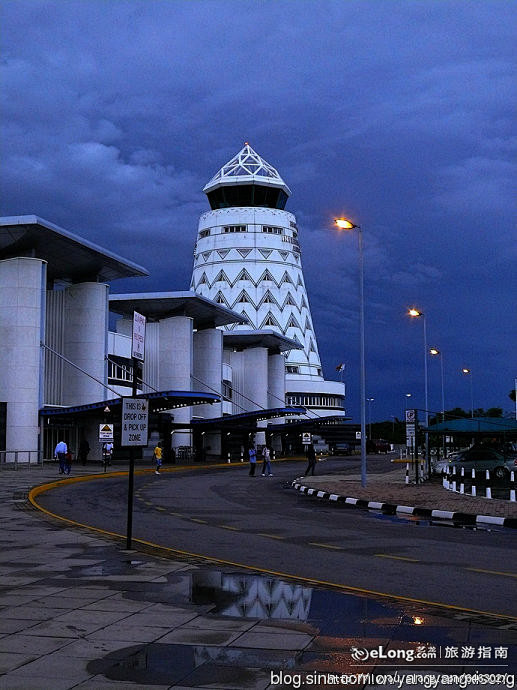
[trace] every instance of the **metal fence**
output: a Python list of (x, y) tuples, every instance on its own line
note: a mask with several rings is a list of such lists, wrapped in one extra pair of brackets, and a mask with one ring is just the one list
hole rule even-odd
[(41, 468), (43, 467), (43, 455), (42, 451), (36, 450), (4, 450), (0, 452), (0, 469), (31, 469), (36, 467)]

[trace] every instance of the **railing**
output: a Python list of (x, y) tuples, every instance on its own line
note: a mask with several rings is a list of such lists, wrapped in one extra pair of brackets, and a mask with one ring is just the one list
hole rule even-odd
[(43, 456), (42, 451), (36, 450), (4, 450), (0, 452), (0, 469), (13, 469), (18, 470), (20, 467), (26, 469), (31, 469), (34, 467), (43, 467)]

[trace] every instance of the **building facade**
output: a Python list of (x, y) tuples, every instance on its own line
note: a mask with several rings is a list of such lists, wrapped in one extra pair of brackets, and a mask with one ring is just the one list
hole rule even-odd
[[(191, 290), (245, 316), (254, 329), (271, 329), (297, 342), (299, 347), (286, 353), (286, 401), (309, 408), (315, 416), (344, 415), (345, 388), (343, 382), (324, 380), (318, 346), (302, 269), (299, 230), (295, 216), (284, 209), (291, 191), (275, 168), (267, 163), (247, 143), (240, 152), (220, 169), (203, 189), (212, 209), (201, 215), (195, 247)], [(224, 328), (234, 332), (250, 326), (231, 324)]]

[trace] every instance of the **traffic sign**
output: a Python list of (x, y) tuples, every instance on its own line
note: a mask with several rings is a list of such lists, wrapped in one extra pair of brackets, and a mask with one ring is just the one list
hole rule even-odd
[(99, 424), (99, 441), (114, 441), (114, 424)]
[(356, 440), (361, 440), (361, 431), (357, 431), (356, 430), (355, 435)]
[(405, 413), (405, 419), (406, 423), (412, 423), (416, 422), (417, 417), (415, 409), (407, 409)]
[(132, 342), (132, 357), (141, 361), (144, 361), (145, 355), (145, 341), (146, 321), (146, 317), (134, 310), (133, 315)]
[(305, 445), (310, 445), (312, 442), (312, 438), (311, 433), (304, 432), (303, 434), (302, 432), (302, 444)]
[(131, 446), (147, 446), (148, 442), (148, 400), (140, 398), (122, 398), (122, 422), (121, 447)]

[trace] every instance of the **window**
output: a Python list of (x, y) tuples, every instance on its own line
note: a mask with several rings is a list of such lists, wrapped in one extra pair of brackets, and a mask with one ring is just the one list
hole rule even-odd
[(224, 226), (224, 233), (229, 233), (244, 232), (248, 231), (245, 225), (233, 225), (231, 226)]
[(299, 367), (297, 366), (291, 365), (287, 365), (286, 368), (286, 372), (291, 374), (295, 374), (299, 373)]
[(222, 386), (222, 395), (225, 400), (232, 400), (232, 391), (231, 382), (224, 380), (223, 379)]
[(270, 226), (262, 226), (262, 232), (273, 234), (281, 235), (282, 233), (282, 228), (278, 227)]
[(206, 229), (201, 231), (200, 231), (199, 235), (201, 239), (202, 238), (206, 237), (210, 235), (211, 231), (210, 229)]

